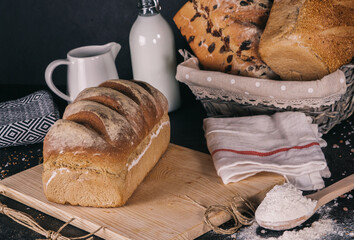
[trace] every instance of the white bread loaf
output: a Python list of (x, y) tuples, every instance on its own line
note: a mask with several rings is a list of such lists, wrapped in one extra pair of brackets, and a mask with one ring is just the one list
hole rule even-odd
[(353, 44), (354, 42), (354, 1), (350, 0), (275, 0), (273, 4), (267, 24), (260, 41), (259, 50), (262, 60), (275, 72), (284, 80), (312, 80), (319, 79), (337, 69), (341, 66), (349, 62), (353, 58), (354, 52)]
[(44, 162), (44, 168), (42, 177), (44, 192), (48, 200), (58, 203), (84, 206), (101, 207), (116, 207), (124, 205), (127, 200), (148, 173), (154, 166), (168, 147), (170, 136), (170, 126), (168, 114), (168, 106), (166, 98), (156, 89), (144, 82), (121, 80), (111, 80), (105, 82), (98, 87), (85, 89), (78, 96), (75, 101), (66, 108), (62, 119), (56, 122), (45, 137), (43, 150)]

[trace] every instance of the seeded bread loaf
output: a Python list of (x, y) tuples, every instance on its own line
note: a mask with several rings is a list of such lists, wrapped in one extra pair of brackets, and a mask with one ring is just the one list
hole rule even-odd
[(354, 40), (354, 1), (346, 0), (275, 0), (268, 21), (260, 42), (259, 51), (263, 60), (284, 80), (310, 80), (319, 79), (339, 68), (340, 66), (350, 62), (354, 55), (354, 50), (353, 46)]
[(44, 192), (48, 200), (58, 203), (76, 205), (98, 207), (117, 207), (123, 205), (166, 150), (169, 143), (170, 133), (167, 100), (159, 91), (144, 82), (120, 80), (112, 80), (102, 83), (99, 87), (89, 88), (82, 91), (73, 103), (66, 108), (62, 119), (56, 122), (45, 137), (43, 151), (44, 158), (42, 179)]
[(258, 53), (258, 46), (262, 31), (268, 17), (271, 5), (271, 0), (232, 0), (228, 1), (210, 0), (194, 0), (191, 2), (187, 2), (177, 13), (174, 17), (174, 21), (182, 34), (186, 39), (191, 48), (203, 67), (208, 70), (212, 70), (224, 72), (237, 75), (266, 78), (275, 78), (276, 76), (268, 66), (262, 62)]

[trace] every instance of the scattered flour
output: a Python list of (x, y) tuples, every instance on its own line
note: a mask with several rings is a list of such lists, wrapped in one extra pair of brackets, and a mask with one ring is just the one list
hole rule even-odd
[(312, 223), (311, 227), (307, 227), (297, 231), (296, 230), (288, 231), (284, 231), (283, 235), (279, 237), (274, 237), (266, 238), (256, 235), (256, 229), (260, 226), (255, 223), (249, 227), (242, 230), (236, 235), (237, 239), (248, 240), (266, 240), (264, 239), (271, 240), (314, 240), (319, 239), (323, 237), (329, 233), (333, 231), (333, 220), (329, 219), (322, 219)]
[(256, 223), (253, 223), (251, 226), (242, 228), (239, 232), (233, 234), (231, 239), (244, 240), (320, 240), (343, 239), (351, 239), (354, 235), (354, 231), (353, 227), (352, 222), (343, 220), (344, 221), (339, 223), (334, 220), (330, 219), (331, 215), (332, 205), (326, 204), (328, 205), (323, 206), (317, 211), (315, 219), (317, 220), (299, 227), (291, 230), (283, 231), (282, 235), (278, 237), (269, 237), (269, 234), (271, 234), (272, 230), (268, 230), (261, 227)]
[(312, 200), (303, 196), (301, 191), (295, 188), (292, 184), (287, 183), (282, 185), (276, 185), (273, 189), (268, 192), (266, 196), (262, 202), (258, 207), (255, 213), (255, 217), (257, 221), (276, 223), (277, 222), (290, 221), (299, 218), (303, 216), (312, 215), (313, 211), (316, 207), (317, 201)]

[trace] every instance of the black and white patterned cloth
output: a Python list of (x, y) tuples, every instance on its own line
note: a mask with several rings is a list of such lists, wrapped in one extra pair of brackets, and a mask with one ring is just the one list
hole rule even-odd
[(33, 93), (25, 97), (15, 100), (0, 103), (0, 147), (5, 147), (29, 144), (42, 142), (49, 129), (59, 117), (59, 112), (53, 101), (51, 95), (46, 91), (42, 90)]

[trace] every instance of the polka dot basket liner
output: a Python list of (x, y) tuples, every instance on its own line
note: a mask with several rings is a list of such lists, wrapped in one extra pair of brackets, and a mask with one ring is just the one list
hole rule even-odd
[(326, 76), (319, 80), (309, 81), (286, 81), (263, 79), (233, 75), (214, 71), (206, 71), (200, 69), (198, 59), (186, 51), (180, 51), (186, 60), (177, 66), (177, 70), (176, 79), (188, 85), (197, 99), (201, 101), (209, 117), (249, 116), (263, 114), (269, 115), (281, 111), (300, 111), (311, 117), (315, 123), (319, 125), (320, 132), (326, 133), (337, 124), (347, 118), (353, 113), (354, 107), (354, 64), (344, 65), (338, 70)]

